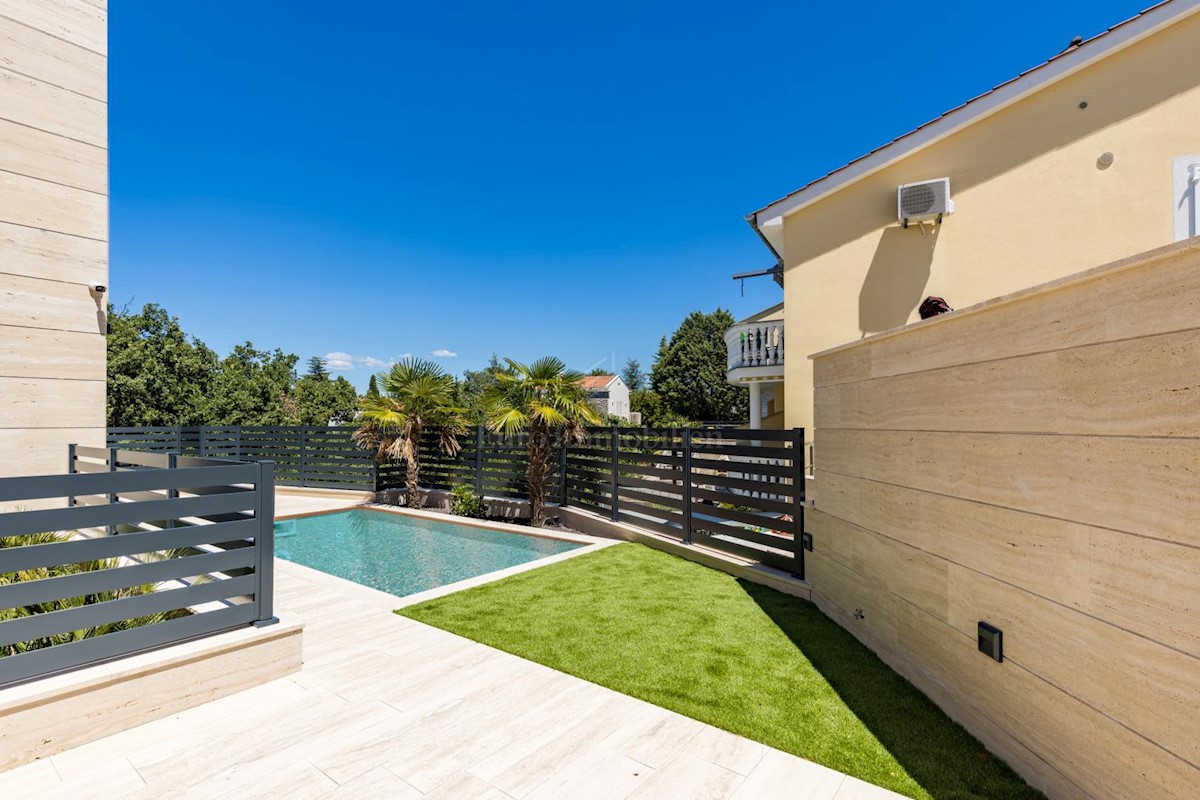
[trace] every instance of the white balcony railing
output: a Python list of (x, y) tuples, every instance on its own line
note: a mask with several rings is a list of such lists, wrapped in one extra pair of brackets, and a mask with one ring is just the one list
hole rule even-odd
[(751, 367), (780, 366), (784, 365), (784, 324), (782, 320), (774, 320), (751, 323), (739, 323), (728, 329), (725, 336), (727, 346), (729, 370)]

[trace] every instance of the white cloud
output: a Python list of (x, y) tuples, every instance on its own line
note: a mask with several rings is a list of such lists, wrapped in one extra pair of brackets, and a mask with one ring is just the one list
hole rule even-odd
[(397, 359), (385, 360), (370, 356), (358, 356), (336, 350), (325, 355), (324, 360), (328, 369), (340, 371), (347, 371), (355, 369), (358, 364), (372, 370), (390, 367), (397, 363)]
[(457, 353), (446, 349), (439, 349), (432, 351), (431, 355), (440, 358), (452, 358), (457, 356)]
[(328, 369), (341, 371), (354, 369), (354, 358), (351, 354), (339, 351), (327, 353), (323, 358)]

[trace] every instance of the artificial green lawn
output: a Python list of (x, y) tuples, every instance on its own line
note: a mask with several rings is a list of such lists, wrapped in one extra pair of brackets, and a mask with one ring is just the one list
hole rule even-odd
[(812, 604), (637, 544), (622, 544), (404, 609), (398, 613), (658, 705), (915, 798), (1042, 798), (929, 700)]

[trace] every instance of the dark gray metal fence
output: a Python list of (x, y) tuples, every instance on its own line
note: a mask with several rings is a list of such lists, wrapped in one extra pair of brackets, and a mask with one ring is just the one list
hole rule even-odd
[(804, 461), (803, 430), (693, 429), (593, 429), (584, 445), (570, 445), (562, 456), (565, 468), (565, 505), (584, 508), (689, 544), (700, 544), (804, 576)]
[(376, 485), (373, 454), (358, 448), (350, 439), (355, 427), (293, 426), (163, 426), (132, 428), (108, 428), (108, 444), (112, 447), (162, 453), (171, 452), (202, 457), (225, 458), (250, 461), (271, 459), (275, 464), (275, 479), (278, 484), (322, 488), (374, 490)]
[[(554, 441), (555, 460), (548, 499), (583, 508), (692, 544), (701, 544), (803, 575), (803, 538), (804, 463), (803, 430), (751, 430), (743, 428), (636, 428), (590, 427), (583, 443)], [(110, 428), (109, 445), (166, 452), (174, 450), (232, 457), (272, 458), (277, 464), (278, 483), (381, 491), (404, 488), (406, 467), (400, 463), (374, 465), (372, 454), (357, 448), (351, 440), (352, 427)], [(461, 439), (460, 453), (449, 457), (438, 448), (435, 434), (427, 433), (421, 443), (420, 483), (425, 489), (449, 489), (458, 484), (471, 485), (477, 493), (495, 497), (525, 497), (526, 435), (502, 436), (478, 426)]]
[[(461, 439), (461, 449), (457, 455), (449, 456), (439, 448), (436, 435), (428, 432), (422, 439), (420, 450), (420, 482), (423, 488), (447, 490), (462, 484), (471, 486), (477, 494), (493, 497), (520, 499), (526, 497), (527, 439), (525, 434), (505, 435), (486, 430), (483, 426), (477, 426)], [(405, 485), (407, 467), (400, 463), (379, 465), (377, 490), (402, 489)], [(561, 480), (558, 462), (556, 458), (551, 474), (549, 495), (552, 500), (561, 500)], [(552, 446), (556, 453), (560, 450), (561, 444), (556, 440)]]
[[(7, 537), (0, 550), (0, 609), (0, 647), (13, 653), (0, 657), (0, 686), (243, 626), (273, 624), (273, 465), (71, 445), (68, 475), (0, 478), (0, 502), (15, 505), (52, 505), (56, 507), (0, 513), (0, 537)], [(98, 560), (116, 560), (102, 569), (74, 569), (49, 578), (43, 569)], [(67, 531), (71, 535), (61, 542), (21, 544), (32, 533)], [(79, 639), (77, 633), (124, 622), (124, 629)], [(155, 590), (133, 593), (119, 591), (150, 585)]]

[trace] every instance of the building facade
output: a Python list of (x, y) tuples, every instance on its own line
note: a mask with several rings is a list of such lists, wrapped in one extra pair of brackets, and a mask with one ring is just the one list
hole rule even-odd
[(107, 38), (106, 5), (102, 2), (38, 2), (34, 0), (9, 0), (0, 19), (0, 39), (5, 57), (0, 62), (0, 399), (0, 476), (64, 472), (69, 442), (104, 445), (106, 375), (105, 320), (108, 275)]
[(630, 393), (628, 387), (619, 375), (591, 375), (582, 379), (581, 384), (587, 393), (590, 403), (601, 416), (614, 416), (627, 421), (630, 420)]
[[(785, 426), (813, 427), (813, 353), (916, 321), (921, 300), (933, 294), (960, 308), (1190, 237), (1200, 231), (1197, 182), (1200, 178), (1200, 60), (1194, 54), (1200, 36), (1200, 2), (1171, 0), (1079, 45), (862, 158), (751, 214), (749, 219), (781, 261), (784, 285), (783, 321), (792, 353), (782, 364)], [(903, 225), (897, 215), (897, 189), (902, 185), (948, 177), (955, 211), (941, 219)]]

